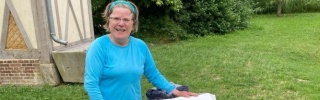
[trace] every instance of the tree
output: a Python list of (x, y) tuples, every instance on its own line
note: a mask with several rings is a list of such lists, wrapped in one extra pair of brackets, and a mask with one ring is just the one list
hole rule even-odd
[(278, 0), (277, 12), (277, 16), (280, 17), (281, 15), (282, 10), (283, 0)]

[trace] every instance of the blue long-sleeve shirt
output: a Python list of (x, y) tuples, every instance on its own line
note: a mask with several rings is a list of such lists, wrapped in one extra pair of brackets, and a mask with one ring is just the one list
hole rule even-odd
[(151, 54), (145, 42), (139, 39), (130, 36), (128, 44), (125, 46), (120, 46), (113, 43), (108, 36), (107, 34), (96, 39), (91, 45), (87, 52), (85, 62), (85, 66), (84, 87), (89, 96), (90, 100), (141, 100), (141, 81), (143, 73), (146, 76), (150, 83), (157, 87), (167, 91), (167, 92), (171, 92), (174, 90), (175, 86), (166, 80), (156, 67), (155, 63)]

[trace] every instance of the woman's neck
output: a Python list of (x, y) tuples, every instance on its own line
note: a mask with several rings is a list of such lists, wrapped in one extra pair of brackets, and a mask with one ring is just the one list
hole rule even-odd
[(120, 46), (126, 46), (127, 45), (129, 41), (129, 37), (125, 39), (117, 39), (112, 36), (113, 35), (108, 34), (108, 35), (113, 43)]

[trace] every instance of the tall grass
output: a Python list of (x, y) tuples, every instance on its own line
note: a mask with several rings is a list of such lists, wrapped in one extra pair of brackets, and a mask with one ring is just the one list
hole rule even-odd
[[(320, 33), (320, 21), (320, 13), (306, 13), (302, 14), (288, 14), (282, 17), (277, 17), (274, 15), (263, 15), (255, 16), (250, 23), (250, 27), (244, 30), (238, 31), (225, 35), (216, 35), (168, 44), (154, 45), (149, 45), (159, 69), (168, 80), (178, 84), (187, 85), (192, 92), (204, 93), (205, 92), (215, 94), (218, 100), (254, 100), (259, 99), (282, 100), (292, 99), (295, 100), (315, 100), (320, 98), (320, 73)], [(71, 84), (69, 85), (62, 85), (55, 87), (44, 86), (40, 87), (6, 86), (0, 87), (0, 100), (38, 99), (43, 100), (83, 100), (88, 98), (81, 84)], [(142, 84), (144, 93), (153, 86), (148, 83), (147, 79), (143, 78)]]

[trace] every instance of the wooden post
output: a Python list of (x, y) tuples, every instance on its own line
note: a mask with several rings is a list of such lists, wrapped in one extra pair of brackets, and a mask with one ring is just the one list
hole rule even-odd
[(46, 9), (45, 0), (32, 0), (33, 8), (34, 6), (33, 10), (37, 10), (32, 12), (36, 12), (35, 15), (35, 26), (37, 42), (38, 48), (41, 53), (40, 63), (44, 64), (53, 63), (52, 56), (51, 57), (52, 49), (52, 41), (50, 38), (48, 22), (47, 12)]

